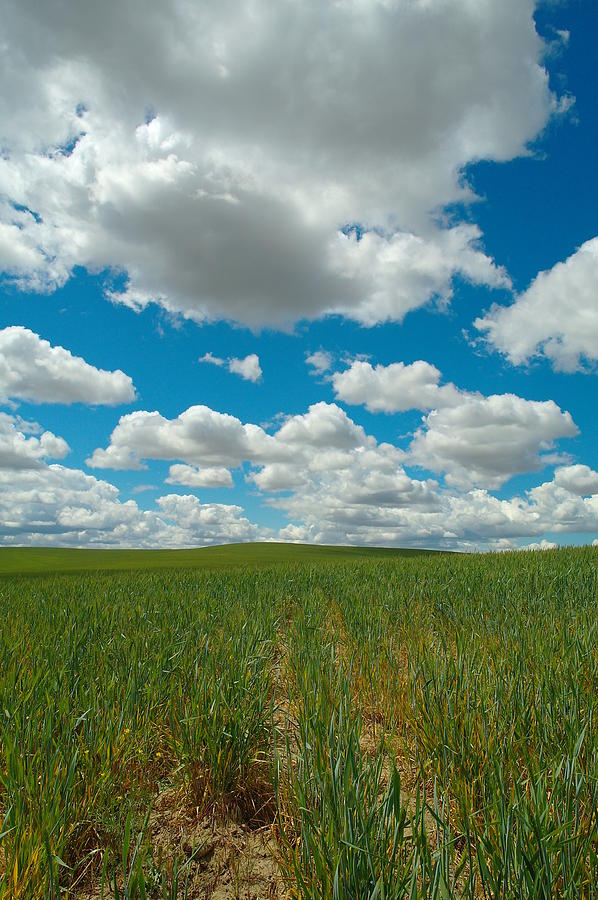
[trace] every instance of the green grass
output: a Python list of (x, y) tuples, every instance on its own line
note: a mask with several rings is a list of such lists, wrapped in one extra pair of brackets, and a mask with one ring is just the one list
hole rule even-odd
[(586, 547), (534, 553), (471, 555), (368, 554), (263, 545), (264, 552), (306, 554), (303, 558), (247, 563), (248, 546), (221, 549), (236, 556), (237, 565), (128, 571), (6, 575), (0, 584), (0, 897), (12, 900), (73, 899), (98, 885), (102, 870), (126, 900), (183, 896), (174, 883), (202, 874), (190, 848), (178, 859), (164, 858), (154, 846), (147, 812), (159, 792), (171, 791), (189, 816), (216, 823), (223, 818), (261, 827), (272, 822), (288, 896), (297, 900), (477, 898), (598, 898), (598, 549)]
[(231, 544), (196, 549), (174, 550), (68, 549), (60, 548), (0, 548), (0, 574), (40, 574), (104, 571), (118, 571), (171, 569), (224, 568), (298, 562), (312, 562), (360, 558), (381, 558), (431, 553), (435, 551), (331, 546), (321, 546), (268, 542)]

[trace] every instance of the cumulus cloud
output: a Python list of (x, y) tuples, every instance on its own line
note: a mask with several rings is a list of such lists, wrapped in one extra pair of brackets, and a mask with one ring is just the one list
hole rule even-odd
[(127, 286), (108, 295), (138, 310), (151, 302), (198, 321), (224, 318), (259, 328), (337, 312), (368, 325), (401, 317), (429, 301), (450, 302), (455, 275), (492, 287), (508, 285), (508, 278), (485, 253), (475, 225), (439, 226), (437, 210), (472, 196), (463, 175), (465, 165), (478, 159), (507, 160), (521, 154), (559, 108), (542, 63), (545, 46), (533, 26), (533, 0), (455, 0), (451, 4), (372, 0), (331, 4), (258, 2), (186, 4), (168, 0), (151, 10), (139, 1), (44, 5), (32, 0), (8, 0), (3, 10), (0, 189), (0, 267), (19, 288), (48, 292), (65, 283), (76, 266), (126, 273)]
[(509, 277), (503, 269), (495, 265), (483, 252), (480, 246), (480, 232), (477, 226), (464, 224), (440, 231), (432, 232), (425, 238), (419, 235), (402, 233), (385, 236), (369, 231), (359, 239), (354, 232), (337, 236), (333, 249), (333, 265), (346, 284), (348, 293), (358, 285), (360, 297), (337, 303), (326, 311), (338, 312), (367, 326), (389, 321), (401, 321), (407, 313), (433, 300), (440, 306), (447, 306), (453, 295), (453, 279), (457, 274), (475, 284), (483, 284), (493, 288), (510, 287)]
[(332, 380), (337, 398), (347, 403), (363, 405), (372, 412), (395, 413), (411, 409), (430, 410), (423, 418), (423, 425), (415, 432), (406, 455), (408, 461), (429, 470), (445, 474), (448, 482), (463, 487), (480, 486), (497, 489), (514, 474), (536, 470), (559, 459), (553, 452), (556, 439), (576, 436), (578, 430), (570, 414), (562, 410), (552, 401), (531, 401), (512, 394), (486, 396), (461, 390), (451, 383), (440, 385), (441, 373), (436, 367), (422, 360), (406, 365), (400, 362), (385, 366), (357, 360), (342, 372), (334, 373)]
[(554, 480), (555, 484), (571, 493), (581, 497), (596, 494), (598, 493), (598, 473), (586, 465), (577, 464), (558, 468), (555, 472)]
[[(93, 457), (101, 466), (142, 465), (145, 459), (180, 459), (184, 462), (171, 468), (193, 482), (193, 473), (207, 466), (250, 464), (247, 480), (255, 486), (266, 503), (284, 513), (290, 522), (280, 532), (281, 539), (335, 543), (421, 545), (469, 548), (485, 546), (508, 546), (522, 537), (540, 537), (548, 531), (592, 531), (598, 522), (598, 475), (583, 465), (559, 466), (552, 481), (541, 484), (522, 497), (498, 500), (487, 488), (500, 485), (514, 472), (534, 470), (556, 457), (548, 452), (558, 436), (576, 432), (572, 419), (552, 402), (532, 402), (510, 395), (490, 397), (460, 394), (459, 403), (429, 414), (407, 452), (389, 443), (379, 443), (335, 404), (316, 403), (304, 414), (289, 416), (274, 433), (203, 407), (193, 407), (170, 421), (154, 413), (137, 412), (121, 418), (106, 450), (97, 450)], [(430, 478), (415, 478), (407, 469), (416, 464), (446, 473), (443, 485)], [(486, 489), (470, 486), (484, 482)]]
[(436, 367), (422, 360), (406, 365), (402, 362), (393, 363), (387, 366), (379, 365), (373, 366), (367, 361), (355, 360), (345, 371), (333, 373), (332, 381), (337, 398), (351, 405), (364, 405), (369, 411), (393, 413), (413, 409), (430, 409), (440, 406), (451, 406), (459, 401), (460, 393), (452, 384), (440, 387), (439, 382), (442, 374)]
[(318, 375), (322, 375), (328, 371), (329, 371), (333, 363), (333, 358), (331, 353), (321, 350), (306, 354), (306, 363), (312, 370), (311, 374)]
[(537, 542), (533, 542), (529, 544), (521, 546), (519, 549), (524, 550), (552, 550), (557, 548), (558, 544), (554, 542), (549, 541), (546, 539), (541, 540), (543, 541)]
[(5, 403), (11, 400), (23, 400), (35, 403), (71, 403), (80, 402), (92, 405), (113, 405), (130, 402), (135, 399), (136, 393), (131, 378), (119, 370), (107, 371), (94, 367), (61, 346), (54, 346), (30, 330), (21, 326), (10, 326), (0, 331), (0, 401)]
[(68, 454), (70, 448), (63, 438), (55, 436), (51, 431), (44, 431), (35, 423), (27, 423), (10, 415), (0, 412), (0, 469), (11, 470), (38, 468), (42, 466), (42, 460), (49, 458), (62, 459)]
[[(289, 417), (272, 436), (257, 427), (197, 406), (171, 421), (147, 412), (141, 439), (131, 426), (131, 417), (124, 417), (116, 428), (109, 448), (118, 457), (142, 459), (167, 457), (173, 448), (195, 458), (195, 463), (171, 465), (171, 483), (191, 483), (194, 478), (224, 482), (225, 466), (207, 466), (197, 461), (202, 455), (210, 458), (227, 444), (227, 436), (237, 435), (236, 455), (252, 465), (248, 477), (264, 501), (289, 519), (280, 532), (280, 539), (342, 544), (424, 546), (470, 549), (515, 546), (520, 539), (542, 538), (547, 533), (596, 533), (598, 529), (598, 473), (583, 465), (559, 466), (553, 479), (510, 499), (499, 499), (483, 489), (465, 490), (427, 478), (415, 478), (405, 468), (406, 454), (393, 445), (376, 441), (334, 404), (319, 403), (302, 415)], [(38, 438), (30, 433), (40, 428), (5, 415), (0, 421), (0, 436), (8, 435), (8, 453), (0, 458), (0, 539), (3, 543), (87, 546), (176, 547), (268, 538), (273, 534), (251, 522), (239, 505), (204, 503), (192, 495), (169, 494), (158, 498), (152, 510), (140, 509), (134, 500), (121, 501), (118, 489), (109, 482), (58, 464), (47, 465), (46, 458), (66, 453), (66, 445), (46, 431)]]
[(163, 514), (171, 520), (176, 521), (178, 526), (192, 534), (201, 534), (203, 543), (222, 543), (222, 533), (226, 534), (227, 542), (257, 540), (263, 533), (259, 527), (250, 523), (243, 513), (241, 506), (217, 504), (202, 504), (196, 496), (172, 494), (161, 497), (156, 501)]
[(120, 501), (117, 487), (108, 482), (60, 465), (40, 463), (36, 468), (24, 468), (17, 471), (0, 468), (0, 542), (4, 544), (109, 547), (189, 547), (266, 538), (269, 533), (249, 521), (240, 507), (221, 504), (203, 504), (195, 497), (169, 495), (158, 498), (156, 508), (142, 511), (134, 500)]
[(464, 394), (457, 406), (434, 410), (425, 417), (423, 427), (417, 430), (409, 448), (409, 459), (424, 468), (446, 473), (447, 481), (460, 486), (481, 485), (493, 489), (499, 488), (514, 474), (537, 470), (559, 458), (552, 453), (555, 441), (559, 438), (576, 436), (578, 430), (569, 413), (563, 411), (552, 401), (530, 401), (512, 394), (484, 396)]
[[(190, 472), (188, 466), (235, 468), (245, 461), (264, 468), (250, 476), (259, 488), (266, 491), (292, 489), (306, 482), (305, 468), (343, 470), (351, 453), (360, 453), (362, 462), (367, 459), (366, 451), (389, 448), (394, 462), (407, 463), (445, 475), (447, 482), (461, 487), (480, 486), (497, 489), (514, 474), (539, 469), (564, 458), (554, 452), (555, 440), (579, 433), (569, 413), (563, 411), (552, 401), (529, 401), (511, 394), (486, 397), (432, 385), (430, 396), (448, 397), (448, 404), (425, 415), (406, 452), (390, 445), (379, 445), (337, 405), (323, 402), (312, 405), (307, 413), (288, 417), (272, 436), (260, 427), (203, 406), (191, 407), (170, 421), (157, 412), (138, 411), (121, 417), (106, 449), (97, 448), (87, 462), (92, 468), (145, 468), (145, 459), (180, 460), (188, 467), (173, 470), (196, 483), (197, 476)], [(408, 366), (394, 371), (414, 392), (408, 404), (428, 402), (421, 394), (418, 401), (413, 386), (438, 372), (424, 363), (410, 371)], [(364, 483), (365, 473), (352, 473), (358, 483)]]
[(235, 417), (203, 406), (190, 407), (173, 420), (166, 419), (157, 412), (138, 411), (122, 416), (112, 433), (108, 447), (96, 449), (86, 463), (92, 468), (141, 469), (146, 467), (145, 460), (181, 460), (187, 468), (175, 468), (175, 478), (179, 474), (189, 476), (189, 466), (214, 469), (239, 467), (245, 460), (257, 465), (285, 465), (285, 471), (292, 471), (302, 455), (317, 455), (316, 465), (325, 465), (327, 460), (334, 462), (340, 452), (374, 446), (376, 442), (337, 405), (321, 402), (310, 406), (308, 413), (287, 417), (274, 435), (270, 435), (260, 426), (250, 423), (245, 424)]
[(320, 402), (312, 405), (307, 413), (288, 417), (276, 434), (274, 439), (276, 444), (293, 448), (303, 448), (308, 447), (325, 451), (347, 450), (365, 446), (373, 441), (368, 439), (363, 428), (351, 420), (343, 410), (335, 404)]
[(227, 487), (233, 487), (233, 480), (230, 471), (224, 467), (206, 467), (200, 468), (183, 464), (170, 465), (169, 475), (165, 483), (172, 484), (178, 484), (191, 487), (206, 487), (210, 488)]
[(258, 382), (262, 376), (262, 371), (258, 356), (254, 353), (242, 358), (231, 358), (228, 364), (229, 372), (240, 375), (243, 379), (253, 382)]
[[(500, 499), (481, 489), (457, 492), (429, 484), (429, 491), (425, 491), (423, 482), (412, 481), (417, 490), (406, 503), (394, 502), (383, 506), (376, 502), (357, 503), (346, 496), (341, 476), (272, 501), (286, 512), (293, 522), (281, 530), (280, 538), (284, 540), (305, 540), (319, 543), (402, 546), (424, 546), (440, 548), (479, 549), (514, 549), (522, 538), (539, 537), (548, 532), (567, 533), (593, 533), (598, 527), (598, 494), (583, 498), (570, 493), (552, 481), (544, 483), (520, 496), (506, 500)], [(404, 495), (397, 493), (396, 500)]]
[(306, 526), (290, 524), (279, 530), (277, 538), (283, 542), (296, 543), (308, 543), (310, 540), (310, 535), (309, 530)]
[(506, 356), (514, 364), (522, 364), (537, 356), (545, 356), (556, 370), (570, 372), (583, 366), (584, 361), (595, 363), (598, 359), (598, 236), (582, 245), (576, 252), (563, 262), (558, 262), (552, 269), (539, 273), (527, 290), (519, 296), (510, 307), (494, 305), (486, 315), (475, 320), (475, 328), (485, 333), (488, 343)]
[(259, 358), (256, 353), (250, 354), (243, 358), (231, 357), (233, 358), (222, 358), (214, 356), (210, 351), (199, 358), (199, 363), (208, 363), (220, 367), (226, 367), (228, 371), (241, 377), (245, 380), (257, 383), (261, 378), (263, 373), (260, 364)]
[(277, 449), (273, 440), (261, 427), (252, 424), (244, 425), (236, 417), (215, 411), (205, 406), (192, 406), (175, 419), (169, 421), (157, 412), (137, 411), (121, 417), (111, 436), (108, 448), (95, 450), (87, 464), (94, 468), (140, 469), (145, 467), (143, 459), (181, 460), (192, 465), (215, 467), (238, 467), (244, 459), (253, 458), (257, 459), (266, 453), (275, 454)]

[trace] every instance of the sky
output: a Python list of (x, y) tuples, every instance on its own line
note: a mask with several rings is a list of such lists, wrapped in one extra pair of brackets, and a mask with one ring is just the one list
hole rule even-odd
[(164, 0), (159, 5), (132, 0), (4, 0), (0, 66), (0, 543), (4, 545), (173, 548), (258, 540), (478, 550), (598, 543), (598, 198), (595, 40), (598, 33), (598, 5), (592, 0), (280, 0)]

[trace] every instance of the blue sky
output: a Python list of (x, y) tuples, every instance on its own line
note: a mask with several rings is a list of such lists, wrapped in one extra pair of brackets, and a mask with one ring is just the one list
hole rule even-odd
[(526, 0), (345, 0), (336, 4), (207, 3), (196, 9), (168, 1), (150, 13), (141, 2), (40, 5), (26, 1), (7, 5), (0, 124), (0, 542), (20, 545), (177, 547), (241, 540), (279, 539), (327, 543), (497, 549), (593, 542), (598, 538), (598, 429), (595, 412), (598, 347), (598, 251), (594, 48), (598, 10), (589, 0), (535, 4)]

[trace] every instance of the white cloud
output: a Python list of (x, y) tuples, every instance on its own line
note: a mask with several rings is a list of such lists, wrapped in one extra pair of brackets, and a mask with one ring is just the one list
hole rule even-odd
[(157, 485), (150, 483), (145, 484), (141, 484), (133, 486), (130, 492), (135, 495), (147, 492), (148, 491), (153, 491), (157, 489)]
[(530, 401), (512, 394), (486, 396), (461, 390), (451, 383), (440, 385), (441, 372), (435, 367), (421, 359), (411, 364), (372, 365), (364, 361), (354, 361), (345, 371), (334, 373), (332, 379), (336, 397), (348, 403), (365, 405), (372, 412), (399, 412), (411, 409), (430, 410), (414, 435), (406, 455), (406, 461), (432, 471), (445, 474), (448, 482), (462, 487), (479, 486), (497, 489), (514, 474), (536, 470), (545, 465), (563, 459), (551, 452), (557, 439), (576, 436), (578, 430), (569, 413), (563, 411), (552, 401)]
[(570, 493), (582, 497), (594, 494), (598, 494), (598, 473), (594, 471), (586, 465), (577, 464), (559, 468), (555, 472), (554, 481), (556, 485), (565, 489)]
[(320, 376), (331, 369), (333, 362), (333, 358), (331, 353), (320, 350), (306, 355), (306, 364), (312, 368), (312, 374)]
[(551, 453), (558, 438), (576, 436), (578, 430), (569, 413), (563, 411), (552, 401), (530, 401), (512, 394), (484, 396), (464, 394), (457, 406), (434, 410), (424, 417), (424, 425), (416, 432), (409, 449), (409, 459), (424, 468), (446, 473), (447, 482), (464, 487), (480, 485), (493, 489), (498, 488), (514, 474), (533, 471), (562, 458)]
[(87, 462), (92, 468), (145, 469), (144, 459), (181, 460), (187, 464), (203, 467), (238, 467), (246, 460), (258, 465), (269, 463), (286, 463), (292, 468), (301, 454), (312, 454), (317, 450), (319, 461), (326, 460), (327, 454), (375, 445), (375, 439), (367, 437), (362, 427), (357, 425), (337, 405), (321, 402), (311, 406), (306, 414), (287, 417), (275, 435), (270, 435), (260, 426), (250, 423), (244, 424), (233, 416), (215, 411), (205, 406), (190, 407), (173, 420), (166, 419), (157, 412), (137, 411), (121, 417), (111, 436), (107, 449), (97, 448)]
[(205, 406), (194, 406), (183, 412), (177, 419), (167, 420), (157, 412), (137, 411), (121, 417), (117, 426), (112, 433), (109, 447), (105, 450), (96, 449), (87, 464), (94, 468), (137, 469), (145, 468), (142, 459), (165, 459), (182, 460), (190, 464), (213, 466), (239, 466), (249, 451), (249, 438), (244, 426), (235, 417), (217, 412)]
[(540, 538), (548, 532), (569, 533), (594, 533), (598, 527), (598, 494), (584, 498), (573, 495), (552, 482), (547, 482), (522, 495), (506, 500), (495, 498), (485, 490), (475, 489), (461, 493), (439, 488), (432, 483), (416, 482), (405, 477), (404, 490), (395, 492), (395, 500), (383, 505), (374, 498), (370, 501), (363, 495), (361, 503), (347, 494), (343, 476), (336, 477), (330, 472), (330, 477), (272, 502), (292, 519), (292, 524), (280, 530), (282, 540), (305, 540), (320, 543), (458, 548), (463, 550), (516, 548), (518, 539), (536, 536)]
[(341, 301), (328, 308), (328, 312), (338, 312), (367, 326), (389, 321), (401, 321), (407, 313), (433, 300), (441, 306), (447, 306), (453, 296), (453, 279), (457, 274), (475, 284), (483, 284), (494, 288), (510, 286), (510, 281), (505, 271), (495, 265), (482, 251), (479, 244), (481, 235), (477, 226), (464, 224), (423, 236), (398, 232), (386, 237), (374, 232), (367, 232), (359, 241), (354, 233), (337, 235), (333, 248), (333, 265), (347, 287), (350, 298), (351, 285), (359, 285), (361, 296), (348, 302)]
[(252, 460), (290, 458), (289, 448), (278, 443), (259, 426), (251, 424), (243, 425), (240, 420), (228, 414), (217, 412), (205, 406), (192, 406), (172, 420), (166, 419), (157, 412), (137, 411), (121, 417), (111, 436), (108, 448), (95, 450), (87, 464), (94, 468), (135, 469), (145, 468), (143, 460), (157, 459), (166, 460), (181, 460), (188, 464), (205, 467), (237, 467), (246, 459)]
[(384, 366), (379, 364), (374, 367), (367, 361), (355, 360), (344, 372), (335, 372), (332, 378), (335, 393), (337, 398), (351, 405), (364, 405), (370, 412), (385, 412), (390, 413), (415, 409), (431, 409), (440, 406), (449, 406), (459, 402), (461, 393), (451, 384), (439, 388), (440, 372), (435, 366), (420, 359), (409, 365), (399, 362)]
[(519, 548), (521, 550), (550, 550), (557, 549), (558, 545), (557, 543), (546, 540), (548, 539), (544, 539), (539, 542), (533, 542), (527, 545), (524, 545)]
[[(502, 501), (481, 489), (469, 490), (470, 484), (500, 485), (512, 472), (533, 470), (556, 457), (546, 455), (557, 436), (576, 432), (570, 416), (551, 402), (533, 402), (509, 395), (490, 397), (461, 394), (457, 406), (448, 406), (426, 417), (426, 429), (418, 431), (408, 452), (387, 443), (379, 443), (335, 404), (316, 403), (305, 414), (288, 417), (274, 434), (204, 407), (192, 407), (171, 421), (153, 413), (139, 412), (122, 417), (106, 450), (97, 450), (92, 459), (102, 466), (142, 465), (144, 459), (182, 459), (186, 465), (171, 468), (193, 479), (191, 466), (208, 467), (252, 465), (247, 478), (265, 498), (267, 503), (285, 513), (290, 522), (281, 532), (282, 539), (306, 539), (325, 543), (394, 544), (462, 547), (504, 546), (522, 537), (542, 536), (545, 532), (595, 530), (598, 522), (598, 491), (590, 497), (579, 494), (598, 485), (598, 475), (584, 466), (560, 466), (553, 481), (537, 486), (525, 496)], [(446, 473), (444, 488), (432, 479), (413, 478), (403, 467), (414, 463)]]
[(220, 367), (225, 367), (227, 363), (227, 360), (223, 358), (214, 356), (211, 352), (207, 352), (197, 360), (201, 363), (206, 363)]
[(570, 372), (580, 368), (584, 361), (597, 362), (598, 355), (598, 236), (585, 243), (564, 262), (558, 262), (551, 270), (540, 272), (527, 290), (509, 307), (494, 305), (486, 315), (475, 320), (475, 327), (486, 334), (487, 341), (514, 364), (522, 364), (537, 356), (545, 356), (557, 370)]
[[(309, 481), (306, 471), (341, 470), (353, 465), (350, 454), (360, 454), (362, 463), (368, 459), (367, 452), (391, 452), (394, 468), (401, 462), (444, 474), (448, 483), (464, 488), (476, 485), (496, 489), (516, 473), (534, 471), (564, 459), (554, 452), (554, 441), (579, 433), (569, 413), (561, 410), (553, 401), (531, 401), (509, 394), (486, 397), (459, 391), (453, 386), (435, 387), (437, 370), (423, 363), (413, 369), (406, 367), (390, 370), (413, 391), (408, 405), (417, 402), (415, 386), (429, 380), (428, 400), (422, 390), (419, 403), (427, 403), (432, 395), (448, 398), (448, 405), (430, 412), (414, 435), (407, 452), (386, 444), (379, 445), (336, 404), (316, 403), (305, 414), (288, 417), (272, 436), (257, 426), (203, 406), (191, 407), (171, 421), (154, 412), (138, 411), (121, 417), (106, 449), (97, 448), (87, 462), (93, 468), (145, 468), (144, 459), (181, 460), (187, 467), (174, 470), (197, 482), (188, 467), (238, 467), (245, 461), (262, 468), (249, 476), (262, 491), (291, 490)], [(351, 474), (357, 484), (368, 483), (365, 472)], [(375, 370), (359, 367), (357, 373), (365, 371), (368, 378)]]
[(290, 524), (279, 530), (277, 537), (281, 541), (293, 543), (306, 543), (310, 542), (310, 534), (309, 529), (305, 526), (299, 526), (292, 524)]
[(121, 501), (114, 485), (74, 469), (40, 463), (37, 468), (16, 471), (0, 468), (0, 540), (1, 544), (111, 547), (188, 547), (268, 538), (269, 532), (248, 521), (240, 507), (221, 504), (203, 504), (195, 497), (169, 495), (158, 498), (156, 509), (143, 511), (133, 500)]
[(262, 530), (256, 525), (251, 524), (243, 514), (243, 509), (235, 505), (211, 504), (201, 504), (197, 497), (190, 495), (166, 495), (158, 499), (157, 503), (163, 513), (167, 518), (176, 522), (178, 526), (193, 535), (201, 535), (202, 543), (221, 543), (225, 533), (227, 542), (256, 540), (263, 536)]
[(367, 445), (368, 440), (363, 428), (352, 421), (343, 410), (334, 404), (320, 402), (311, 406), (306, 414), (292, 416), (287, 419), (275, 435), (275, 443), (298, 449), (308, 447), (326, 451), (348, 450)]
[(137, 505), (131, 501), (121, 505), (117, 499), (118, 492), (115, 487), (78, 471), (58, 465), (52, 465), (22, 471), (17, 474), (0, 471), (0, 532), (5, 540), (10, 537), (26, 543), (42, 543), (52, 536), (67, 540), (72, 536), (85, 533), (91, 541), (96, 533), (109, 532), (116, 528), (130, 526), (138, 515)]
[(262, 378), (262, 372), (259, 359), (256, 353), (250, 354), (243, 358), (238, 358), (234, 357), (226, 359), (214, 356), (210, 351), (199, 358), (199, 363), (208, 363), (220, 367), (227, 367), (229, 372), (239, 375), (245, 380), (256, 383)]
[(204, 487), (208, 488), (229, 487), (233, 487), (233, 480), (230, 471), (224, 467), (206, 467), (200, 468), (183, 464), (170, 465), (169, 476), (165, 482), (169, 484), (178, 484), (190, 487)]
[[(455, 0), (449, 4), (370, 0), (326, 4), (257, 2), (185, 4), (167, 0), (150, 10), (138, 1), (51, 5), (27, 0), (7, 0), (3, 12), (0, 189), (0, 266), (19, 287), (49, 291), (66, 282), (75, 266), (119, 270), (128, 276), (127, 288), (111, 296), (138, 309), (151, 301), (196, 320), (228, 319), (254, 326), (279, 326), (336, 311), (366, 324), (400, 319), (410, 310), (432, 301), (449, 302), (455, 275), (492, 286), (507, 285), (506, 275), (484, 254), (475, 225), (437, 226), (439, 208), (472, 196), (463, 176), (464, 166), (478, 159), (507, 160), (521, 154), (559, 108), (542, 63), (545, 46), (533, 26), (533, 0)], [(367, 231), (361, 240), (342, 229), (356, 221)]]
[[(547, 533), (595, 534), (598, 530), (598, 473), (582, 465), (557, 467), (554, 479), (540, 484), (523, 495), (501, 500), (482, 489), (463, 490), (428, 479), (413, 478), (404, 468), (405, 453), (390, 444), (377, 442), (335, 405), (319, 403), (302, 416), (290, 416), (273, 436), (259, 428), (198, 406), (172, 421), (146, 412), (142, 438), (130, 427), (135, 415), (123, 418), (114, 432), (109, 450), (118, 456), (139, 457), (138, 442), (145, 440), (146, 458), (162, 458), (173, 447), (195, 457), (210, 457), (236, 433), (245, 458), (253, 467), (249, 477), (266, 503), (284, 513), (290, 521), (279, 531), (282, 540), (307, 540), (321, 543), (450, 547), (464, 549), (514, 546), (522, 539), (543, 539)], [(196, 496), (173, 494), (159, 497), (153, 509), (141, 510), (133, 500), (121, 501), (116, 486), (75, 469), (44, 462), (45, 457), (66, 452), (66, 445), (51, 434), (45, 441), (30, 434), (41, 429), (5, 415), (0, 421), (0, 434), (12, 438), (17, 431), (17, 455), (7, 455), (7, 467), (0, 467), (0, 540), (4, 543), (97, 546), (177, 547), (240, 540), (268, 539), (272, 533), (251, 522), (239, 506), (200, 502)], [(170, 468), (175, 477), (201, 473), (201, 463), (189, 465)], [(225, 467), (212, 466), (212, 474)]]
[(254, 353), (242, 358), (231, 358), (228, 364), (229, 372), (240, 375), (243, 379), (253, 382), (258, 382), (262, 376), (262, 371), (258, 356)]
[[(33, 423), (25, 423), (21, 420), (7, 414), (0, 412), (0, 469), (11, 470), (38, 468), (42, 466), (42, 460), (49, 458), (58, 459), (64, 458), (69, 453), (69, 446), (62, 438), (55, 436), (52, 432), (43, 430)], [(40, 436), (26, 436), (36, 434)]]
[(561, 42), (564, 46), (568, 46), (570, 39), (570, 32), (565, 29), (557, 29), (556, 32)]
[(19, 326), (10, 326), (0, 331), (0, 403), (11, 400), (24, 400), (36, 403), (69, 403), (80, 402), (92, 405), (102, 404), (111, 405), (130, 402), (135, 399), (136, 393), (131, 378), (119, 370), (109, 371), (98, 369), (59, 346), (52, 346), (29, 329)]

